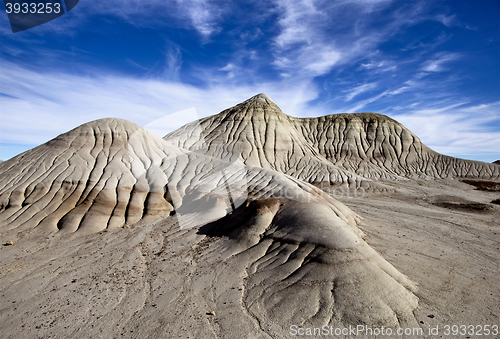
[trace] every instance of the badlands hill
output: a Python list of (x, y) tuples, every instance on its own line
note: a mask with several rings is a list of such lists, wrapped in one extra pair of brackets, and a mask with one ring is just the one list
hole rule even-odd
[[(420, 177), (443, 178), (464, 177), (487, 178), (500, 178), (500, 167), (492, 164), (455, 158), (439, 154), (423, 144), (417, 136), (395, 120), (377, 113), (336, 114), (315, 118), (295, 118), (284, 114), (276, 104), (265, 94), (259, 94), (240, 104), (218, 114), (187, 125), (165, 136), (165, 140), (175, 141), (179, 147), (192, 150), (205, 149), (215, 157), (231, 159), (241, 158), (245, 164), (272, 169), (311, 182), (323, 181), (338, 182), (346, 182), (362, 178), (392, 178), (403, 177), (416, 178)], [(201, 134), (194, 132), (201, 128)]]
[[(0, 320), (3, 338), (88, 336), (101, 337), (289, 338), (291, 325), (306, 327), (361, 325), (426, 329), (432, 324), (464, 320), (498, 324), (497, 261), (499, 244), (494, 221), (499, 209), (488, 203), (495, 192), (480, 192), (452, 178), (461, 177), (498, 180), (500, 166), (443, 156), (425, 147), (411, 132), (390, 118), (371, 113), (300, 119), (287, 116), (263, 93), (221, 113), (185, 126), (162, 139), (128, 121), (110, 118), (90, 122), (0, 164), (0, 239), (5, 245), (0, 248)], [(398, 188), (397, 195), (342, 196), (343, 203), (311, 184), (321, 182), (346, 183), (355, 188), (374, 179)], [(484, 207), (480, 214), (456, 209), (469, 203), (465, 196)], [(454, 219), (455, 213), (461, 213), (459, 221)]]

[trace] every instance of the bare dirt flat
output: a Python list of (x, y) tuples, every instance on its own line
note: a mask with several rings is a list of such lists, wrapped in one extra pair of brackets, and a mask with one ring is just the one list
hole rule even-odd
[(362, 198), (336, 196), (350, 208), (364, 217), (360, 227), (367, 235), (365, 240), (387, 260), (413, 281), (418, 282), (419, 307), (415, 311), (416, 318), (424, 323), (422, 327), (441, 325), (466, 325), (499, 324), (500, 286), (500, 206), (490, 203), (498, 198), (499, 192), (482, 191), (458, 180), (412, 180), (403, 182), (383, 182), (397, 191), (392, 194), (367, 194)]

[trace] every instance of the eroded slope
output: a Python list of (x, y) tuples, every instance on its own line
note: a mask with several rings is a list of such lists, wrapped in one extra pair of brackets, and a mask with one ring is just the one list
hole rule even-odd
[(355, 174), (335, 166), (318, 152), (316, 148), (293, 126), (291, 117), (281, 112), (280, 108), (265, 94), (260, 94), (236, 106), (226, 110), (217, 115), (202, 119), (186, 125), (164, 137), (168, 142), (180, 147), (230, 161), (240, 159), (247, 165), (270, 169), (310, 182), (348, 182), (359, 185), (364, 179)]
[(368, 178), (390, 178), (394, 176), (444, 178), (466, 177), (485, 178), (498, 178), (500, 174), (500, 166), (483, 162), (460, 159), (440, 154), (432, 150), (421, 142), (417, 136), (398, 122), (386, 116), (375, 113), (360, 113), (348, 114), (344, 113), (315, 118), (309, 118), (303, 119), (293, 118), (293, 124), (302, 134), (307, 141), (322, 155), (338, 167), (351, 171)]
[(250, 200), (226, 217), (199, 228), (182, 229), (173, 216), (145, 225), (82, 236), (57, 233), (31, 241), (15, 238), (15, 246), (1, 248), (0, 292), (5, 297), (0, 309), (2, 332), (5, 337), (34, 336), (74, 336), (83, 331), (93, 337), (141, 337), (258, 338), (289, 338), (289, 325), (319, 326), (328, 325), (336, 327), (359, 323), (385, 326), (416, 326), (413, 311), (417, 305), (413, 284), (367, 245), (339, 215), (338, 209), (330, 203), (332, 198), (318, 196), (309, 202), (272, 198), (258, 201)]
[(261, 94), (218, 114), (187, 125), (163, 138), (180, 147), (201, 152), (205, 152), (222, 159), (231, 159), (240, 158), (246, 164), (272, 169), (309, 182), (345, 182), (357, 187), (368, 180), (383, 178), (388, 179), (417, 178), (421, 177), (438, 178), (470, 177), (496, 179), (500, 177), (500, 166), (477, 161), (464, 160), (439, 154), (423, 144), (417, 136), (395, 120), (381, 114), (369, 113), (337, 114), (315, 118), (295, 118), (282, 113), (278, 106), (265, 94)]
[(155, 140), (155, 136), (132, 123), (118, 119), (103, 119), (83, 125), (44, 144), (2, 163), (0, 169), (0, 220), (2, 227), (28, 229), (36, 227), (48, 231), (86, 229), (91, 232), (102, 230), (107, 227), (116, 228), (126, 223), (134, 223), (142, 219), (155, 218), (174, 210), (164, 198), (164, 187), (155, 187), (154, 182), (149, 182), (144, 174), (156, 158), (165, 156), (165, 149), (160, 140)]
[[(144, 223), (161, 219), (175, 212), (183, 227), (190, 227), (221, 218), (236, 208), (249, 196), (253, 199), (258, 199), (284, 195), (293, 198), (310, 195), (312, 187), (296, 179), (277, 172), (244, 165), (238, 162), (231, 163), (203, 154), (188, 151), (172, 145), (134, 124), (120, 119), (102, 119), (83, 125), (44, 144), (9, 160), (0, 165), (0, 221), (4, 229), (57, 231), (61, 230), (70, 232), (81, 230), (91, 232), (122, 227), (126, 224)], [(354, 220), (353, 214), (347, 209), (341, 207), (344, 219)]]

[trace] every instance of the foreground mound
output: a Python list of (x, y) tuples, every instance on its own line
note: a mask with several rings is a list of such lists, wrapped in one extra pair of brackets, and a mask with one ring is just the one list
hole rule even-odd
[(412, 311), (417, 307), (414, 285), (361, 239), (352, 225), (341, 219), (342, 214), (328, 198), (318, 197), (310, 202), (285, 200), (275, 198), (248, 201), (226, 217), (198, 228), (182, 229), (174, 215), (150, 224), (77, 237), (56, 233), (47, 238), (14, 239), (14, 245), (2, 248), (0, 291), (5, 297), (0, 309), (3, 336), (73, 336), (83, 331), (92, 337), (133, 337), (264, 338), (268, 337), (287, 338), (292, 325), (342, 327), (361, 324), (397, 327), (418, 326)]

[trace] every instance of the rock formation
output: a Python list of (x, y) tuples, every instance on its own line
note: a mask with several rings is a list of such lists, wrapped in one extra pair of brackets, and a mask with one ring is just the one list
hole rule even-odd
[[(437, 153), (423, 144), (417, 136), (395, 120), (383, 115), (374, 113), (353, 113), (336, 114), (315, 118), (295, 118), (282, 113), (278, 106), (265, 94), (260, 94), (240, 104), (218, 114), (187, 125), (163, 138), (175, 142), (178, 146), (193, 150), (206, 148), (213, 156), (221, 158), (242, 158), (245, 164), (272, 169), (311, 182), (325, 181), (336, 182), (358, 182), (367, 179), (389, 178), (394, 179), (401, 177), (411, 178), (420, 177), (443, 178), (463, 177), (496, 178), (500, 177), (500, 167), (482, 162), (459, 159)], [(202, 132), (193, 133), (197, 128)]]

